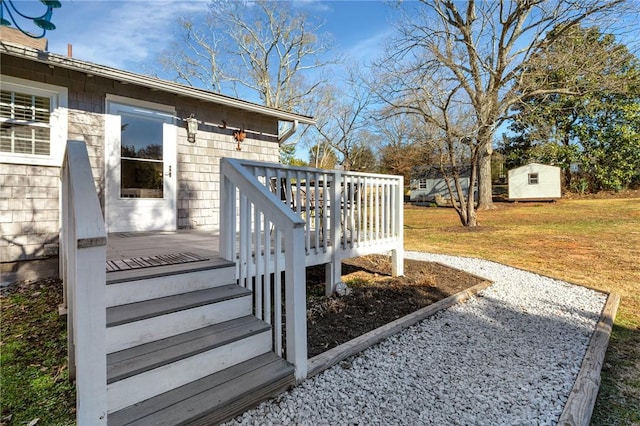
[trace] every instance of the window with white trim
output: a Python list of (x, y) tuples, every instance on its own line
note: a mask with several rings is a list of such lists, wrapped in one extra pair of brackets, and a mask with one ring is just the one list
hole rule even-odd
[(2, 125), (0, 132), (0, 151), (15, 154), (50, 155), (50, 130), (51, 98), (42, 96), (5, 90), (0, 90), (0, 118)]
[(539, 177), (538, 173), (529, 173), (528, 176), (528, 184), (531, 185), (535, 185), (539, 184)]
[(52, 165), (59, 165), (67, 136), (66, 89), (37, 82), (2, 76), (2, 84), (0, 88), (0, 158), (1, 162)]
[(425, 178), (420, 178), (418, 184), (418, 189), (427, 189), (427, 179)]

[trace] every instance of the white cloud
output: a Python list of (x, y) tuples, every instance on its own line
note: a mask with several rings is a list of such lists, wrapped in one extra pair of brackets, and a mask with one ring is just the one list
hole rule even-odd
[(348, 47), (346, 54), (348, 57), (353, 59), (357, 62), (367, 62), (375, 59), (383, 53), (385, 44), (395, 31), (393, 27), (364, 39), (360, 40), (355, 44)]
[(154, 59), (156, 53), (164, 48), (171, 37), (178, 18), (197, 13), (206, 13), (208, 1), (87, 1), (63, 2), (63, 8), (54, 13), (54, 19), (57, 29), (47, 34), (49, 41), (49, 50), (58, 53), (66, 52), (66, 43), (72, 43), (74, 57), (104, 65), (127, 69), (137, 68), (140, 63)]

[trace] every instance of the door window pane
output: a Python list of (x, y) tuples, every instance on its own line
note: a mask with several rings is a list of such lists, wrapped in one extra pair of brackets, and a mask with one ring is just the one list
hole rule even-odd
[(163, 172), (164, 168), (163, 155), (163, 126), (164, 120), (156, 116), (121, 112), (121, 189), (120, 193), (122, 198), (163, 198)]

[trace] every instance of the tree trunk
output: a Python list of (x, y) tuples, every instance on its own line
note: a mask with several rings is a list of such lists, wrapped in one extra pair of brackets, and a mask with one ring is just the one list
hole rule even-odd
[[(480, 141), (478, 162), (477, 166), (478, 172), (478, 203), (477, 210), (487, 210), (495, 208), (492, 198), (491, 162), (491, 158), (493, 150), (491, 144), (491, 137), (487, 137), (485, 141)], [(470, 194), (472, 191), (470, 187)]]
[[(478, 178), (476, 169), (472, 167), (470, 172), (469, 183), (469, 191), (466, 202), (467, 202), (467, 219), (464, 225), (467, 227), (473, 227), (477, 226), (477, 216), (475, 206), (475, 201), (473, 193), (474, 193), (473, 189)], [(472, 158), (473, 159), (472, 164), (476, 162), (477, 154), (474, 154)]]

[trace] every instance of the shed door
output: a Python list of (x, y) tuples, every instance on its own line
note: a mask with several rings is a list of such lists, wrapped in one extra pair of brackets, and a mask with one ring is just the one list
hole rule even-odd
[(176, 154), (177, 132), (174, 120), (174, 113), (171, 108), (155, 109), (109, 101), (107, 107), (105, 137), (105, 159), (106, 219), (108, 232), (165, 231), (176, 229)]

